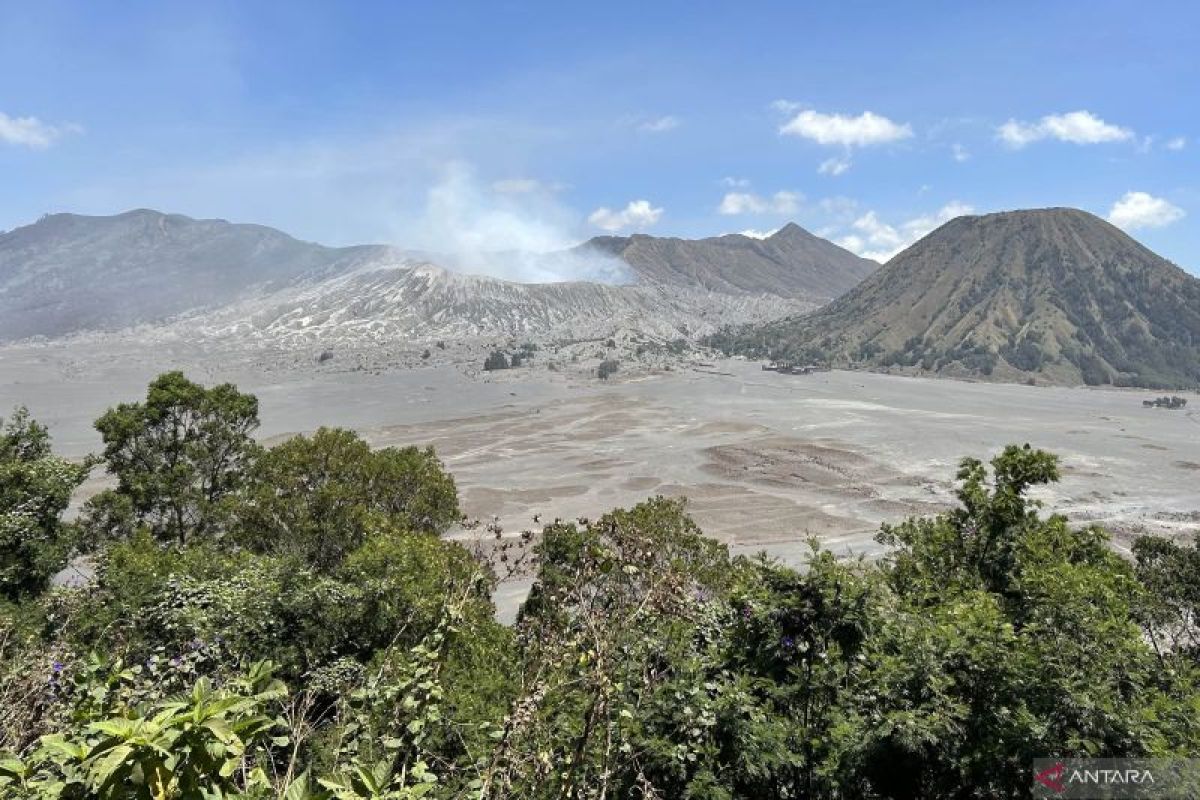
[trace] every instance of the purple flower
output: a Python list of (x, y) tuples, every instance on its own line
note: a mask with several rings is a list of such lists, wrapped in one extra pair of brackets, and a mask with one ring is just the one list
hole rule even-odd
[(794, 638), (791, 636), (784, 636), (781, 643), (784, 649), (790, 649), (794, 646), (795, 642)]
[(55, 675), (61, 673), (64, 667), (62, 663), (58, 661), (54, 661), (52, 665), (52, 670)]
[(170, 661), (170, 665), (173, 667), (179, 667), (183, 660), (178, 656), (174, 656)]

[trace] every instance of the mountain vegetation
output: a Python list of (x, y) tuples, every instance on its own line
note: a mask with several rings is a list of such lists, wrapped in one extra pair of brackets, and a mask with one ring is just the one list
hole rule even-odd
[(1047, 209), (962, 217), (954, 219), (890, 260), (884, 267), (834, 302), (808, 315), (725, 331), (709, 341), (730, 352), (795, 361), (1012, 381), (1175, 388), (1200, 387), (1200, 281), (1145, 248), (1115, 227), (1088, 213), (1071, 209)]
[[(954, 511), (882, 527), (887, 555), (878, 562), (840, 561), (815, 545), (805, 570), (790, 569), (765, 557), (732, 557), (689, 519), (682, 501), (657, 498), (592, 519), (556, 520), (534, 537), (485, 528), (478, 549), (439, 536), (459, 515), (455, 483), (432, 451), (416, 448), (373, 450), (350, 431), (326, 429), (264, 448), (248, 438), (258, 421), (257, 403), (231, 386), (203, 387), (171, 372), (153, 381), (144, 401), (117, 406), (97, 422), (116, 486), (67, 522), (67, 499), (92, 466), (54, 457), (46, 429), (18, 410), (0, 436), (0, 798), (381, 798), (847, 798), (1027, 797), (1036, 756), (1192, 756), (1200, 747), (1200, 548), (1144, 537), (1128, 562), (1109, 548), (1106, 532), (1045, 513), (1029, 492), (1059, 477), (1058, 458), (1027, 446), (1008, 446), (990, 462), (962, 460)], [(517, 570), (532, 575), (532, 590), (513, 626), (496, 623), (491, 597), (498, 580)], [(94, 559), (95, 579), (83, 586), (53, 588), (47, 578), (80, 551)]]

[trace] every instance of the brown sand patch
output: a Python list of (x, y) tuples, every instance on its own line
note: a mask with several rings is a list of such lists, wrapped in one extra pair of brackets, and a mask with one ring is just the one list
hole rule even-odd
[(832, 444), (805, 441), (786, 437), (763, 437), (749, 442), (711, 447), (703, 451), (709, 460), (703, 467), (705, 472), (719, 478), (779, 488), (815, 490), (832, 494), (871, 498), (879, 496), (876, 486), (895, 482), (903, 477), (900, 473), (850, 449)]

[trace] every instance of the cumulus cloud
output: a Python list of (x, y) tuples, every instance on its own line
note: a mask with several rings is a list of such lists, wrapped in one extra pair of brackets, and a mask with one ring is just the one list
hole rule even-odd
[(742, 188), (750, 186), (750, 180), (745, 178), (729, 177), (728, 176), (721, 179), (720, 184), (726, 187), (733, 188)]
[(933, 213), (919, 216), (895, 225), (884, 222), (875, 211), (869, 211), (857, 218), (851, 225), (852, 232), (836, 240), (837, 244), (865, 258), (885, 262), (939, 226), (956, 217), (973, 213), (974, 209), (969, 205), (955, 200)]
[(638, 124), (638, 130), (647, 133), (663, 133), (674, 129), (680, 126), (681, 121), (677, 116), (667, 115), (661, 117), (645, 120)]
[(913, 137), (913, 132), (909, 124), (899, 124), (886, 117), (867, 111), (857, 116), (821, 113), (811, 109), (806, 109), (798, 112), (780, 127), (780, 134), (797, 136), (808, 139), (822, 145), (838, 145), (846, 147), (860, 147), (885, 144)]
[(799, 208), (802, 197), (799, 193), (788, 191), (780, 191), (769, 197), (764, 197), (756, 194), (745, 192), (732, 192), (725, 194), (718, 208), (718, 213), (725, 215), (763, 214), (771, 213), (778, 214), (788, 214), (795, 213)]
[(1166, 226), (1186, 216), (1184, 210), (1161, 198), (1155, 197), (1145, 192), (1129, 191), (1115, 202), (1109, 212), (1108, 219), (1111, 223), (1125, 230), (1134, 230), (1140, 228), (1156, 228)]
[(31, 116), (23, 117), (11, 117), (0, 111), (0, 143), (27, 147), (31, 149), (47, 149), (67, 134), (82, 132), (78, 125), (71, 124), (60, 126), (51, 125)]
[(1052, 139), (1075, 144), (1092, 144), (1132, 140), (1135, 135), (1132, 130), (1112, 124), (1085, 110), (1048, 115), (1035, 122), (1028, 122), (1011, 119), (996, 129), (997, 138), (1009, 147), (1020, 148), (1034, 142), (1046, 139)]
[(847, 156), (829, 158), (822, 162), (818, 168), (818, 173), (834, 176), (840, 175), (847, 171), (852, 165), (851, 159)]
[(605, 207), (598, 208), (589, 215), (588, 220), (591, 224), (606, 231), (615, 232), (625, 229), (639, 229), (651, 226), (657, 222), (663, 213), (663, 209), (659, 207), (653, 207), (649, 201), (642, 199), (630, 201), (622, 210), (615, 210)]
[(1179, 136), (1171, 139), (1165, 143), (1165, 147), (1170, 150), (1177, 151), (1183, 150), (1187, 143), (1186, 137)]

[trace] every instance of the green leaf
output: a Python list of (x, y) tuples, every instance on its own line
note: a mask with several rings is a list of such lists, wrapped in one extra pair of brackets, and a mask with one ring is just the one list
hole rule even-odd
[(102, 758), (95, 762), (89, 771), (93, 783), (98, 786), (108, 783), (113, 776), (134, 753), (134, 748), (126, 743), (110, 749)]

